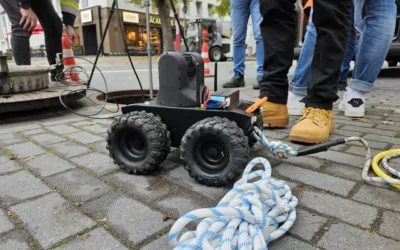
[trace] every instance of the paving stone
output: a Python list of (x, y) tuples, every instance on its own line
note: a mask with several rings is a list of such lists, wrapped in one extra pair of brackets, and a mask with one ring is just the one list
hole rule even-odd
[[(366, 152), (365, 147), (361, 147), (353, 146), (349, 148), (346, 152), (347, 153), (363, 156), (365, 157), (366, 156)], [(381, 152), (380, 150), (371, 149), (372, 156), (373, 155), (375, 155)]]
[(8, 133), (10, 134), (5, 134), (1, 136), (0, 137), (0, 144), (1, 146), (5, 146), (22, 143), (27, 141), (24, 137), (18, 134), (14, 133)]
[(323, 152), (315, 154), (312, 156), (322, 159), (339, 163), (344, 164), (345, 164), (357, 167), (362, 168), (365, 162), (365, 158), (364, 157), (356, 156), (340, 152), (330, 151), (326, 152)]
[(178, 218), (189, 212), (193, 211), (200, 208), (204, 208), (215, 207), (216, 203), (210, 200), (202, 198), (200, 195), (195, 195), (188, 193), (184, 192), (181, 192), (174, 194), (174, 197), (168, 197), (155, 203), (157, 207), (160, 207), (164, 211), (168, 212), (168, 214), (178, 217)]
[(349, 166), (335, 163), (325, 168), (324, 171), (325, 172), (330, 175), (344, 178), (359, 182), (362, 181), (362, 169), (356, 168)]
[(369, 128), (374, 126), (374, 124), (365, 122), (355, 121), (343, 120), (337, 119), (334, 121), (338, 124), (352, 125), (353, 126), (365, 127)]
[(50, 148), (54, 151), (67, 158), (69, 158), (84, 154), (91, 152), (93, 151), (83, 146), (81, 146), (75, 143), (67, 141), (68, 142), (64, 142), (56, 144), (50, 145), (49, 148)]
[(105, 140), (103, 141), (96, 142), (89, 144), (86, 145), (96, 149), (100, 152), (104, 153), (109, 154), (109, 152), (106, 147), (107, 143)]
[(285, 163), (276, 168), (276, 172), (281, 175), (290, 179), (325, 190), (338, 194), (345, 196), (350, 192), (356, 183), (351, 181), (335, 177), (329, 175), (308, 170), (290, 165)]
[(72, 133), (79, 132), (79, 130), (70, 126), (69, 126), (65, 124), (59, 124), (61, 125), (51, 126), (47, 127), (47, 129), (53, 131), (55, 133), (62, 135), (64, 135)]
[(43, 122), (42, 124), (46, 126), (50, 126), (63, 124), (75, 122), (86, 120), (86, 118), (80, 117), (74, 114), (69, 114), (71, 115), (65, 115), (43, 120)]
[(315, 169), (318, 169), (325, 164), (322, 160), (321, 160), (306, 156), (302, 157), (292, 157), (286, 160), (285, 159), (285, 163), (294, 164), (292, 165), (308, 167)]
[(386, 131), (390, 130), (391, 131), (400, 132), (400, 128), (398, 126), (392, 125), (388, 125), (380, 124), (374, 129)]
[(378, 213), (378, 209), (370, 206), (353, 201), (342, 198), (336, 197), (328, 194), (311, 191), (302, 191), (298, 196), (301, 205), (309, 208), (323, 214), (334, 217), (352, 224), (361, 226), (365, 228), (370, 228), (375, 220)]
[(306, 240), (311, 241), (313, 238), (315, 233), (319, 231), (324, 224), (329, 220), (315, 214), (313, 214), (302, 209), (298, 209), (296, 210), (297, 214), (297, 217), (295, 222), (293, 226), (289, 231), (289, 232), (302, 238)]
[(0, 163), (3, 163), (9, 161), (9, 157), (8, 156), (1, 153), (0, 154)]
[[(369, 148), (381, 150), (385, 149), (388, 145), (388, 143), (380, 142), (369, 140), (367, 140), (368, 144), (371, 147)], [(359, 146), (363, 146), (364, 145), (359, 142), (350, 142), (351, 145), (361, 147)]]
[(159, 169), (160, 169), (164, 171), (169, 171), (178, 167), (179, 167), (179, 163), (174, 162), (169, 160), (165, 160), (161, 165), (160, 163)]
[(400, 220), (400, 213), (388, 212), (384, 212), (382, 218), (382, 223), (379, 230), (379, 233), (388, 237), (390, 237), (397, 240), (400, 240), (400, 226), (399, 228)]
[(43, 133), (41, 134), (30, 136), (31, 139), (44, 146), (46, 146), (57, 143), (61, 142), (66, 141), (66, 139), (59, 136), (48, 133)]
[(9, 220), (7, 215), (1, 210), (0, 211), (0, 234), (7, 232), (13, 229), (14, 227), (13, 223)]
[[(96, 121), (89, 120), (85, 120), (83, 121), (82, 121), (70, 123), (72, 126), (80, 127), (89, 125), (90, 124), (96, 123), (94, 122)], [(97, 120), (96, 122), (98, 122)]]
[(85, 126), (81, 127), (82, 129), (90, 131), (94, 133), (99, 134), (105, 133), (107, 132), (107, 128), (104, 126), (97, 124), (92, 124), (94, 125)]
[(390, 191), (385, 189), (379, 188), (374, 187), (369, 185), (363, 185), (359, 190), (354, 196), (353, 199), (356, 200), (369, 204), (384, 208), (389, 209), (400, 212), (400, 208), (398, 200), (399, 196), (399, 192)]
[(366, 128), (355, 126), (345, 126), (341, 129), (346, 130), (348, 130), (356, 132), (366, 133), (371, 134), (389, 136), (395, 136), (397, 132), (380, 129), (374, 128)]
[[(93, 230), (82, 236), (80, 236), (69, 242), (68, 243), (54, 249), (61, 250), (98, 250), (102, 249), (113, 250), (129, 250), (125, 246), (116, 239), (103, 228), (98, 228)], [(155, 250), (156, 248), (152, 249)]]
[(7, 162), (0, 163), (0, 174), (4, 174), (16, 171), (21, 169), (21, 168), (17, 163), (16, 161), (5, 161)]
[(53, 176), (46, 179), (51, 185), (57, 187), (60, 191), (64, 193), (79, 203), (85, 202), (92, 199), (102, 195), (114, 189), (100, 180), (80, 169), (76, 169), (71, 171)]
[(362, 134), (362, 132), (351, 131), (347, 131), (342, 129), (335, 129), (333, 132), (333, 134), (345, 137), (357, 136), (361, 136)]
[(125, 172), (119, 172), (103, 178), (107, 181), (123, 188), (128, 192), (144, 201), (149, 202), (162, 198), (169, 194), (173, 189), (168, 181), (161, 177), (148, 176), (136, 175), (132, 175)]
[(84, 131), (70, 134), (67, 135), (69, 138), (74, 140), (83, 144), (87, 144), (92, 143), (97, 141), (101, 141), (105, 139), (99, 136), (94, 135), (87, 132), (82, 132)]
[(204, 185), (202, 185), (198, 183), (190, 177), (187, 171), (182, 167), (178, 167), (178, 168), (172, 170), (167, 173), (166, 178), (179, 185), (192, 191), (200, 194), (208, 198), (213, 200), (218, 201), (227, 193), (229, 192), (229, 188), (222, 188), (208, 187)]
[(76, 166), (65, 160), (55, 155), (51, 154), (46, 154), (24, 161), (25, 164), (34, 170), (40, 175), (44, 177), (63, 172), (70, 169), (76, 168)]
[(271, 140), (272, 139), (282, 139), (288, 136), (288, 134), (283, 132), (269, 129), (264, 129), (263, 132), (267, 139)]
[(5, 147), (7, 151), (11, 152), (14, 155), (18, 158), (24, 158), (39, 155), (46, 153), (46, 151), (40, 147), (30, 142), (25, 142), (27, 143), (16, 144)]
[(68, 202), (55, 193), (53, 193), (38, 199), (20, 204), (9, 209), (15, 213), (24, 223), (24, 227), (35, 237), (43, 248), (47, 248), (68, 237), (82, 231), (97, 224), (80, 212)]
[(24, 240), (23, 238), (18, 232), (14, 231), (14, 232), (8, 234), (2, 237), (0, 237), (0, 249), (3, 250), (32, 250)]
[(25, 171), (15, 173), (4, 176), (0, 176), (0, 196), (4, 199), (7, 204), (13, 204), (20, 201), (38, 196), (43, 195), (52, 191), (39, 180), (29, 173)]
[(288, 236), (284, 236), (278, 239), (279, 240), (274, 241), (268, 245), (268, 249), (271, 250), (313, 250), (318, 249), (309, 244), (303, 242), (294, 238)]
[(38, 129), (29, 130), (27, 131), (23, 131), (23, 134), (27, 136), (34, 135), (47, 132), (46, 130), (42, 128), (38, 128)]
[(91, 212), (91, 215), (97, 219), (108, 218), (106, 223), (110, 225), (113, 231), (117, 232), (120, 236), (128, 240), (133, 244), (141, 242), (150, 236), (158, 232), (169, 225), (170, 225), (174, 222), (170, 220), (164, 222), (162, 218), (163, 214), (151, 209), (143, 204), (133, 199), (126, 196), (120, 192), (116, 192), (105, 196), (104, 196), (85, 205)]
[(102, 154), (96, 153), (92, 153), (90, 154), (89, 154), (73, 158), (71, 158), (71, 161), (80, 166), (86, 167), (87, 168), (95, 172), (96, 174), (101, 176), (112, 172), (118, 169), (118, 165), (117, 167), (113, 162), (112, 158)]
[(353, 249), (372, 250), (382, 249), (389, 250), (399, 250), (399, 243), (374, 234), (369, 233), (366, 231), (353, 227), (343, 224), (335, 224), (331, 226), (329, 231), (325, 233), (325, 234), (319, 242), (318, 245), (328, 250), (355, 250)]
[(17, 132), (21, 132), (34, 129), (41, 128), (43, 128), (36, 122), (32, 122), (28, 124), (6, 124), (0, 125), (0, 134), (7, 134)]
[(385, 142), (389, 142), (395, 144), (400, 144), (400, 138), (397, 138), (384, 136), (369, 134), (365, 136), (364, 139), (374, 141)]
[(140, 249), (143, 250), (152, 250), (161, 249), (165, 249), (166, 246), (169, 246), (168, 239), (168, 234), (166, 234), (153, 241), (147, 245)]

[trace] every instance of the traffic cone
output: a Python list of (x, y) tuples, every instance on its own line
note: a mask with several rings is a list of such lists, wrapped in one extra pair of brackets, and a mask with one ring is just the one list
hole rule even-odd
[(64, 75), (65, 79), (67, 82), (76, 83), (80, 81), (79, 74), (79, 73), (76, 69), (76, 62), (74, 56), (73, 50), (71, 44), (69, 43), (69, 39), (67, 34), (63, 34), (62, 40), (63, 56), (63, 63), (67, 70), (64, 70)]
[(210, 76), (210, 69), (209, 65), (210, 61), (209, 60), (209, 56), (208, 43), (205, 41), (203, 41), (202, 51), (201, 55), (204, 61), (204, 75), (206, 76)]

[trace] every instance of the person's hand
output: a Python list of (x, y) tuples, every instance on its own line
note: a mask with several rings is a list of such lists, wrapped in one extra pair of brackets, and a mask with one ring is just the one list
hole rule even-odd
[(72, 45), (76, 44), (78, 40), (78, 36), (77, 36), (73, 27), (69, 25), (67, 25), (66, 28), (66, 32), (69, 38), (69, 41), (71, 45)]
[(21, 8), (20, 11), (22, 15), (22, 17), (19, 24), (21, 25), (25, 25), (23, 27), (24, 30), (32, 31), (36, 26), (37, 24), (37, 18), (35, 13), (33, 12), (31, 8), (27, 9), (25, 9)]

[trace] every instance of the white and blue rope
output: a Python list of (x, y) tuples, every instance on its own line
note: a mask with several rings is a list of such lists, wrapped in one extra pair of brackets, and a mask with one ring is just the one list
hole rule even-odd
[[(296, 212), (295, 208), (298, 203), (297, 197), (293, 196), (290, 188), (284, 181), (275, 179), (271, 177), (271, 167), (269, 161), (263, 158), (256, 158), (249, 163), (244, 172), (241, 179), (235, 183), (233, 189), (225, 195), (215, 208), (211, 208), (199, 209), (186, 214), (177, 220), (170, 231), (168, 240), (171, 246), (176, 250), (192, 249), (191, 250), (227, 249), (249, 250), (253, 249), (262, 250), (267, 250), (268, 243), (284, 235), (292, 226), (296, 218)], [(198, 225), (196, 231), (189, 231), (179, 236), (181, 232), (189, 222), (201, 220)], [(265, 169), (252, 171), (257, 164), (262, 164)]]
[(275, 141), (269, 142), (262, 131), (257, 127), (254, 127), (255, 132), (253, 133), (253, 137), (258, 140), (259, 143), (267, 147), (268, 151), (272, 153), (273, 155), (277, 156), (282, 159), (288, 159), (290, 155), (291, 156), (297, 156), (297, 151), (292, 149), (291, 147), (285, 144), (280, 141)]

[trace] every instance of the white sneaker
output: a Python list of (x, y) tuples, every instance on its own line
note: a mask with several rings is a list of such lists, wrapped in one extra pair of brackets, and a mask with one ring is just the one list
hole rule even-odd
[(365, 99), (363, 98), (353, 98), (349, 101), (347, 101), (347, 92), (345, 92), (343, 96), (343, 98), (339, 105), (339, 110), (344, 111), (346, 117), (364, 117), (365, 115)]
[(288, 111), (289, 115), (297, 116), (301, 116), (302, 115), (301, 111), (305, 106), (305, 104), (299, 101), (305, 97), (300, 95), (292, 93), (293, 92), (289, 91), (288, 98), (288, 104), (287, 102)]

